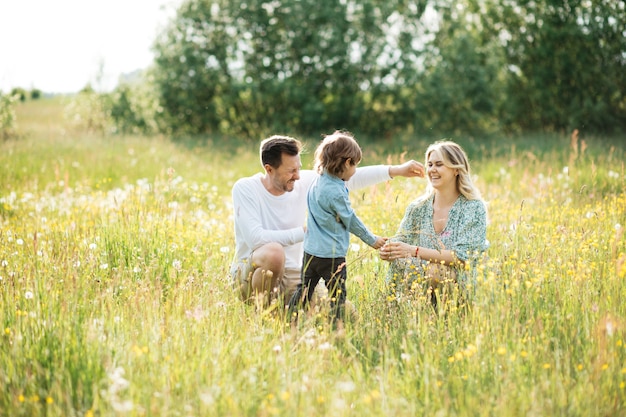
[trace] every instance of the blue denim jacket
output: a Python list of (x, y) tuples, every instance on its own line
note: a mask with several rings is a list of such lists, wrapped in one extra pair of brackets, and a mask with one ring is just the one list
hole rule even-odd
[(304, 251), (312, 255), (322, 258), (329, 258), (346, 257), (351, 233), (359, 237), (362, 241), (371, 246), (376, 240), (376, 236), (371, 232), (367, 228), (357, 216), (351, 206), (348, 191), (343, 180), (339, 178), (324, 172), (313, 183), (309, 189), (307, 197), (308, 206), (307, 229), (304, 239)]

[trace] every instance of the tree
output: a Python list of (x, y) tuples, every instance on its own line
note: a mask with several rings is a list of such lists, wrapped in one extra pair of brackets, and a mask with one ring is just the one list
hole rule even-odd
[(407, 58), (389, 46), (389, 42), (407, 37), (415, 27), (414, 19), (423, 14), (423, 7), (414, 2), (399, 1), (286, 0), (271, 2), (256, 0), (240, 3), (221, 0), (189, 0), (182, 5), (176, 17), (166, 32), (156, 43), (157, 56), (155, 74), (163, 105), (177, 130), (189, 129), (196, 133), (223, 130), (257, 136), (265, 131), (289, 129), (308, 133), (357, 125), (372, 111), (371, 101), (385, 93), (385, 88), (372, 88), (377, 84), (396, 82)]
[(7, 94), (3, 94), (0, 90), (0, 139), (6, 140), (15, 136), (16, 118), (14, 106), (15, 101), (19, 99), (19, 95)]
[(524, 130), (554, 130), (559, 131), (580, 128), (601, 132), (622, 131), (626, 128), (626, 11), (625, 1), (587, 0), (544, 0), (540, 1), (520, 0), (492, 1), (470, 0), (474, 11), (480, 16), (483, 27), (496, 39), (500, 39), (504, 49), (509, 69), (507, 95), (510, 99), (507, 113), (516, 115), (515, 122)]

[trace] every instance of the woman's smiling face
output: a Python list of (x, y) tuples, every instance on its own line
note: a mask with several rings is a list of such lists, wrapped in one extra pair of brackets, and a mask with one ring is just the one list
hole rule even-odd
[(447, 167), (444, 162), (439, 152), (434, 151), (428, 156), (427, 167), (428, 178), (434, 188), (438, 189), (455, 183), (456, 179), (457, 169)]

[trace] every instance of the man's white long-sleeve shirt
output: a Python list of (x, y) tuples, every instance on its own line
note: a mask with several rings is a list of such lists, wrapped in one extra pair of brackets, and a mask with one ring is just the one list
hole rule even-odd
[[(270, 242), (275, 242), (284, 246), (286, 259), (285, 270), (297, 270), (301, 269), (303, 251), (302, 244), (304, 237), (304, 229), (307, 212), (307, 191), (318, 174), (310, 170), (300, 170), (300, 179), (295, 182), (294, 189), (279, 196), (275, 196), (266, 190), (261, 180), (263, 176), (261, 173), (238, 180), (233, 187), (232, 192), (234, 215), (234, 226), (236, 246), (233, 265), (248, 260), (254, 250)], [(358, 168), (355, 174), (346, 184), (349, 190), (354, 190), (389, 180), (389, 166), (383, 165), (378, 165)]]

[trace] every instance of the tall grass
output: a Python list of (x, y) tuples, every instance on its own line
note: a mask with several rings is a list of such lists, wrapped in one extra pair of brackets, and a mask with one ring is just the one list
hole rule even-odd
[[(372, 416), (376, 415), (541, 416), (547, 415), (614, 416), (626, 413), (626, 245), (623, 234), (626, 223), (626, 180), (624, 147), (606, 147), (602, 141), (563, 138), (524, 149), (501, 143), (487, 153), (472, 152), (474, 173), (489, 205), (489, 252), (467, 310), (435, 315), (423, 296), (391, 298), (385, 284), (387, 265), (372, 251), (355, 240), (350, 252), (348, 294), (359, 317), (347, 323), (345, 334), (337, 333), (315, 314), (293, 331), (275, 315), (241, 303), (230, 290), (227, 274), (233, 243), (230, 189), (236, 178), (259, 171), (256, 146), (184, 146), (159, 137), (102, 137), (75, 132), (64, 126), (57, 106), (45, 103), (17, 108), (22, 138), (0, 144), (0, 387), (0, 416), (199, 415), (283, 415)], [(377, 233), (393, 236), (408, 203), (425, 189), (424, 180), (400, 178), (351, 195), (360, 217)], [(423, 149), (413, 148), (405, 155), (372, 148), (365, 156), (365, 164), (399, 162), (404, 158), (422, 159)]]

